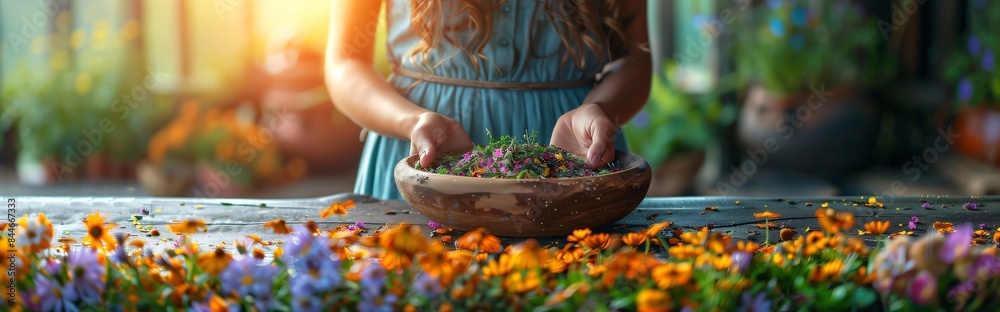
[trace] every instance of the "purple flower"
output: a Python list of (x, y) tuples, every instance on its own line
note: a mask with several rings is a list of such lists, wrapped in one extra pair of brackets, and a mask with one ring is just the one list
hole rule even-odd
[(967, 101), (971, 98), (973, 91), (973, 87), (971, 81), (967, 78), (963, 78), (959, 84), (958, 88), (959, 98), (963, 101)]
[(441, 224), (435, 221), (429, 221), (428, 224), (428, 226), (435, 230), (441, 227)]
[(369, 298), (374, 298), (381, 294), (384, 285), (387, 277), (387, 273), (381, 264), (373, 262), (365, 266), (361, 271), (362, 278), (359, 283), (361, 287), (362, 295)]
[(97, 252), (89, 248), (80, 248), (72, 251), (67, 258), (67, 271), (71, 280), (66, 286), (74, 291), (66, 292), (65, 296), (72, 301), (80, 301), (84, 303), (97, 303), (101, 300), (100, 292), (105, 286), (104, 278), (106, 267), (99, 262)]
[(890, 244), (887, 250), (883, 251), (887, 254), (886, 260), (876, 264), (876, 271), (878, 277), (873, 284), (874, 288), (883, 294), (887, 294), (891, 291), (896, 278), (908, 272), (914, 268), (916, 264), (914, 260), (908, 258), (907, 251), (907, 246), (904, 244)]
[(359, 228), (355, 225), (351, 224), (353, 225), (348, 225), (347, 230), (351, 232), (353, 232), (359, 230)]
[(937, 279), (927, 271), (921, 270), (913, 281), (909, 285), (909, 298), (915, 303), (919, 305), (923, 305), (928, 303), (937, 296)]
[(912, 230), (917, 228), (917, 226), (915, 222), (914, 221), (910, 221), (908, 224), (908, 228)]
[(379, 311), (390, 312), (394, 310), (393, 305), (398, 301), (398, 297), (393, 294), (388, 294), (380, 298), (365, 298), (358, 302), (357, 309), (362, 312), (368, 312)]
[(986, 49), (983, 54), (982, 61), (982, 67), (987, 71), (992, 71), (994, 67), (994, 56), (993, 52), (989, 49)]
[(358, 221), (353, 224), (358, 228), (360, 228), (358, 229), (364, 228), (365, 223), (362, 221)]
[(315, 257), (305, 261), (304, 270), (296, 270), (296, 275), (291, 278), (290, 285), (290, 289), (292, 296), (291, 302), (293, 306), (293, 311), (319, 311), (323, 306), (323, 301), (321, 297), (327, 292), (339, 287), (343, 284), (343, 280), (339, 271), (340, 266), (340, 262), (336, 260), (316, 258)]
[(780, 37), (784, 35), (784, 31), (785, 31), (783, 22), (780, 19), (774, 18), (770, 20), (769, 24), (769, 28), (770, 30), (775, 36)]
[(919, 221), (918, 217), (914, 216), (911, 216), (911, 218), (910, 222), (915, 223), (919, 222)]
[(948, 292), (947, 296), (948, 298), (959, 299), (956, 301), (963, 301), (970, 296), (975, 292), (976, 284), (974, 280), (970, 280), (959, 284), (955, 286)]
[(968, 38), (967, 43), (967, 49), (970, 54), (974, 56), (978, 56), (980, 53), (982, 49), (981, 43), (977, 37), (973, 35)]
[(791, 16), (791, 23), (797, 26), (802, 26), (806, 24), (808, 17), (808, 11), (803, 7), (797, 7), (792, 11)]
[(329, 239), (325, 236), (316, 236), (304, 225), (298, 224), (293, 227), (293, 233), (289, 236), (289, 240), (285, 245), (285, 252), (282, 258), (287, 263), (293, 263), (298, 259), (303, 258), (307, 258), (315, 256), (328, 256), (330, 251), (326, 243)]
[(499, 148), (498, 148), (494, 151), (493, 156), (496, 158), (502, 158), (504, 154), (503, 151), (503, 149)]
[(972, 228), (970, 223), (964, 223), (956, 227), (954, 232), (947, 235), (944, 244), (941, 249), (940, 257), (945, 264), (950, 264), (967, 255), (971, 249), (970, 244), (972, 237)]
[(985, 223), (981, 223), (979, 226), (980, 231), (981, 230), (985, 229), (986, 225)]
[[(50, 280), (40, 273), (36, 273), (34, 281), (34, 288), (28, 290), (27, 299), (22, 301), (26, 306), (32, 310), (43, 311), (73, 311), (78, 310), (70, 296), (76, 297), (74, 290), (70, 287), (64, 287), (57, 282)], [(37, 303), (30, 299), (35, 297), (39, 298)]]
[(731, 253), (732, 263), (729, 269), (738, 273), (745, 272), (753, 258), (753, 254), (742, 251), (735, 251)]
[(970, 210), (976, 210), (978, 209), (978, 205), (976, 203), (972, 202), (968, 202), (962, 205), (963, 209)]
[(931, 207), (930, 203), (928, 202), (924, 202), (923, 204), (922, 202), (922, 207), (926, 209), (930, 209)]
[(996, 274), (995, 270), (1000, 260), (995, 256), (986, 254), (982, 254), (977, 256), (972, 266), (971, 265), (968, 269), (969, 276), (977, 280), (984, 281), (992, 278)]
[(149, 209), (143, 207), (139, 209), (139, 212), (144, 215), (148, 215), (150, 211), (149, 210)]
[(420, 296), (424, 298), (432, 299), (438, 296), (442, 293), (442, 288), (439, 279), (430, 275), (425, 272), (421, 272), (414, 280), (411, 288)]
[(277, 268), (270, 265), (262, 265), (261, 260), (253, 257), (247, 257), (238, 261), (232, 261), (229, 265), (219, 276), (221, 284), (221, 290), (223, 294), (236, 294), (240, 297), (251, 295), (259, 299), (269, 298), (271, 295), (272, 281), (274, 276), (277, 272)]
[(761, 292), (756, 295), (752, 295), (748, 292), (742, 292), (740, 306), (736, 311), (747, 312), (757, 312), (770, 311), (771, 303), (768, 299), (765, 292)]
[(645, 110), (641, 110), (632, 120), (632, 122), (636, 127), (640, 128), (644, 128), (649, 124), (650, 120), (650, 115)]

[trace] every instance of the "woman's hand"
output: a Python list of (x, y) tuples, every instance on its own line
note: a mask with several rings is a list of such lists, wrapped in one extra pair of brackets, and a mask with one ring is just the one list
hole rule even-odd
[(593, 168), (598, 168), (614, 160), (615, 153), (614, 144), (616, 127), (602, 109), (600, 105), (590, 103), (581, 106), (562, 115), (556, 124), (550, 143), (578, 155), (585, 155), (588, 167)]
[(460, 123), (452, 119), (448, 118), (436, 113), (427, 112), (419, 115), (418, 120), (415, 124), (410, 135), (411, 145), (411, 154), (418, 154), (421, 167), (427, 167), (431, 166), (438, 152), (447, 152), (459, 150), (468, 150), (472, 148), (473, 144), (469, 136)]

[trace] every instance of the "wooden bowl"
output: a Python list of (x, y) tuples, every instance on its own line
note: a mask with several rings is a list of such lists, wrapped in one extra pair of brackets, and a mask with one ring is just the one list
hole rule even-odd
[(432, 173), (415, 169), (413, 165), (417, 160), (416, 154), (402, 160), (395, 166), (394, 175), (396, 184), (403, 198), (422, 215), (458, 230), (468, 231), (481, 227), (488, 229), (493, 235), (513, 237), (542, 237), (566, 235), (579, 228), (594, 228), (610, 224), (624, 217), (636, 208), (644, 198), (648, 190), (651, 177), (649, 165), (639, 156), (617, 150), (616, 158), (621, 164), (622, 171), (599, 176), (572, 178), (530, 179), (502, 179), (458, 176)]

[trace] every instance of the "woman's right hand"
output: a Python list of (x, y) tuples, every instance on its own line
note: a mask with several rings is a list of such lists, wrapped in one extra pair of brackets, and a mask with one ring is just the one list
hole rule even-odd
[(424, 112), (419, 115), (418, 120), (415, 124), (410, 135), (411, 145), (411, 154), (419, 154), (420, 165), (426, 168), (431, 166), (439, 152), (462, 151), (471, 149), (473, 144), (469, 136), (461, 124), (454, 120), (433, 112)]

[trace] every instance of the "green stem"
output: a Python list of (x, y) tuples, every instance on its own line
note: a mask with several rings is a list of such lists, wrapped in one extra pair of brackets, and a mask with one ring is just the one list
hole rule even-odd
[(769, 244), (769, 237), (770, 223), (768, 218), (765, 218), (765, 246)]
[(644, 253), (647, 254), (649, 253), (650, 244), (650, 240), (648, 237), (645, 241), (645, 249)]

